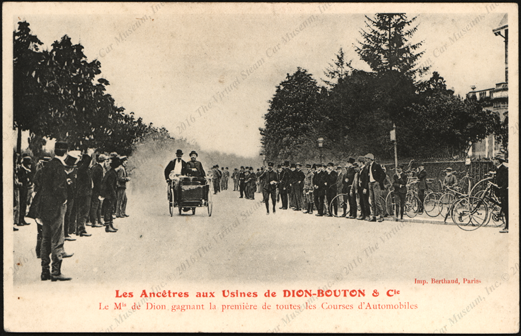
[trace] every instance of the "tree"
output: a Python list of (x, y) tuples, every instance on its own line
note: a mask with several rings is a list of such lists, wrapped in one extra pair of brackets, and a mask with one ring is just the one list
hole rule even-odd
[(345, 55), (342, 48), (340, 48), (338, 54), (335, 55), (335, 59), (333, 59), (333, 63), (329, 63), (324, 73), (327, 79), (321, 79), (330, 88), (334, 86), (347, 76), (353, 69), (352, 65), (351, 67), (352, 60), (348, 62), (345, 59)]
[(13, 33), (13, 101), (13, 119), (14, 123), (13, 127), (18, 130), (17, 143), (17, 153), (21, 153), (21, 134), (22, 130), (30, 130), (34, 128), (38, 125), (38, 112), (40, 109), (41, 93), (41, 86), (38, 80), (35, 76), (35, 70), (43, 57), (38, 46), (43, 44), (36, 35), (32, 35), (27, 21), (18, 22), (18, 30)]
[(413, 44), (408, 42), (417, 30), (418, 26), (409, 28), (417, 18), (407, 19), (406, 14), (400, 13), (391, 13), (389, 14), (376, 14), (373, 20), (366, 15), (366, 20), (367, 31), (363, 29), (360, 32), (363, 38), (363, 42), (357, 41), (358, 45), (355, 50), (363, 61), (367, 63), (373, 71), (380, 73), (394, 70), (407, 76), (414, 79), (417, 75), (421, 75), (428, 70), (428, 67), (416, 68), (418, 61), (424, 53), (424, 51), (418, 52), (424, 41)]
[(485, 139), (488, 135), (493, 133), (499, 123), (498, 115), (483, 108), (479, 103), (472, 101), (465, 101), (459, 97), (452, 94), (444, 94), (439, 92), (426, 98), (424, 104), (412, 104), (409, 108), (411, 119), (405, 124), (397, 125), (401, 130), (398, 134), (406, 141), (402, 141), (402, 153), (406, 156), (424, 156), (444, 154), (448, 156), (453, 157), (465, 155), (469, 148), (471, 143)]
[(270, 105), (268, 111), (265, 115), (265, 128), (260, 128), (264, 150), (267, 159), (271, 160), (285, 158), (289, 158), (305, 148), (302, 145), (306, 136), (313, 130), (315, 124), (319, 121), (319, 117), (316, 113), (316, 108), (318, 103), (319, 89), (315, 80), (306, 70), (298, 67), (296, 72), (290, 76), (288, 73), (286, 79), (277, 86), (275, 96), (269, 101)]

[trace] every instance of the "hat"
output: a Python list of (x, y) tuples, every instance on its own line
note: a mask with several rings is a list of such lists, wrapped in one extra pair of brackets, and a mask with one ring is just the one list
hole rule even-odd
[(111, 162), (110, 164), (111, 168), (115, 168), (114, 169), (120, 166), (121, 162), (120, 158), (116, 156), (117, 157), (113, 157)]
[(59, 141), (58, 140), (55, 144), (55, 150), (68, 150), (68, 146), (67, 142)]
[(351, 164), (355, 163), (355, 159), (351, 157), (348, 159), (348, 163), (352, 163)]
[(275, 166), (274, 165), (273, 162), (268, 162), (268, 166), (271, 167)]
[(316, 165), (317, 169), (318, 167), (322, 167), (323, 165), (321, 163), (317, 163)]
[(50, 161), (51, 159), (52, 158), (48, 156), (44, 156), (43, 158), (42, 156), (42, 160), (46, 162)]
[(342, 169), (342, 166), (338, 165), (340, 166), (337, 166), (337, 169)]
[(98, 154), (97, 161), (98, 162), (103, 162), (107, 160), (107, 158), (104, 154), (100, 154), (99, 156)]
[(119, 158), (121, 161), (122, 162), (126, 160), (127, 160), (127, 156), (120, 156)]
[(451, 172), (452, 170), (452, 168), (450, 167), (448, 167), (444, 170), (447, 171)]
[(253, 171), (255, 169), (252, 167), (250, 167), (249, 170)]
[(353, 165), (355, 167), (359, 167), (359, 164), (356, 162), (354, 162)]
[(334, 163), (330, 162), (329, 164), (328, 162), (328, 166), (334, 167)]
[(23, 163), (30, 163), (32, 160), (30, 156), (24, 156), (22, 160)]
[(279, 164), (278, 163), (277, 168), (281, 168), (281, 164)]
[(374, 160), (375, 159), (373, 154), (371, 153), (369, 153), (365, 155), (365, 158), (370, 158), (368, 159)]
[(117, 152), (111, 152), (110, 154), (111, 158), (117, 157), (118, 156)]
[(85, 153), (85, 154), (82, 155), (81, 161), (85, 163), (86, 165), (90, 164), (91, 160), (92, 160), (91, 156)]
[(76, 167), (76, 164), (78, 159), (75, 157), (68, 154), (67, 155), (64, 161), (66, 167), (71, 168)]
[[(192, 150), (189, 155), (190, 156), (192, 156), (194, 153), (197, 157), (198, 155), (198, 153), (194, 150)], [(182, 155), (182, 152), (181, 153)]]
[(176, 155), (183, 155), (183, 153), (181, 149), (179, 149), (176, 151)]
[(506, 161), (505, 156), (503, 153), (499, 153), (493, 158), (502, 162), (505, 162)]
[(288, 161), (284, 161), (284, 166), (289, 166), (290, 164), (290, 162)]
[(296, 168), (296, 165), (295, 164), (291, 164), (290, 168)]
[(297, 163), (296, 166), (301, 167), (302, 167), (302, 164), (301, 163)]
[(240, 166), (241, 169), (244, 169), (244, 166)]
[(314, 163), (311, 167), (311, 169), (316, 169), (317, 167), (316, 163), (315, 165)]
[(228, 169), (228, 167), (225, 168)]
[(312, 167), (311, 164), (306, 164), (306, 168), (311, 168)]

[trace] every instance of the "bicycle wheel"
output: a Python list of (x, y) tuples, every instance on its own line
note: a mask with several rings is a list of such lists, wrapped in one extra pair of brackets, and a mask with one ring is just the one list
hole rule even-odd
[[(488, 216), (484, 225), (482, 226), (501, 227), (505, 225), (505, 219), (501, 209), (500, 203), (498, 199), (493, 194), (489, 196), (492, 199), (486, 199), (489, 210), (488, 212)], [(481, 190), (476, 193), (475, 197), (480, 199), (484, 199), (483, 193), (484, 195), (485, 190)]]
[(419, 208), (419, 202), (420, 202), (419, 198), (415, 195), (411, 193), (412, 194), (407, 194), (406, 198), (404, 211), (408, 217), (412, 218), (416, 216), (418, 212)]
[(168, 191), (169, 208), (169, 212), (171, 217), (173, 216), (174, 203), (173, 198), (173, 193), (172, 189), (169, 188)]
[(211, 217), (213, 209), (213, 204), (212, 197), (210, 192), (208, 192), (208, 202), (207, 204), (208, 216)]
[(344, 206), (346, 206), (346, 201), (348, 198), (348, 194), (339, 194), (333, 198), (329, 204), (328, 208), (329, 212), (329, 214), (333, 214), (333, 206), (335, 203), (336, 201), (337, 206), (337, 210), (342, 209), (343, 209)]
[(450, 210), (451, 207), (455, 200), (455, 196), (451, 193), (444, 193), (440, 198), (438, 202), (438, 205), (440, 209), (440, 214), (445, 218)]
[(476, 183), (472, 188), (470, 194), (470, 196), (475, 197), (480, 197), (476, 194), (479, 192), (482, 192), (487, 188), (489, 180), (490, 181), (492, 180), (489, 178), (486, 179), (484, 179)]
[(395, 216), (395, 212), (396, 206), (394, 199), (393, 192), (389, 192), (387, 196), (386, 197), (385, 203), (387, 211), (387, 213), (391, 216)]
[(481, 199), (474, 197), (466, 197), (457, 201), (454, 205), (452, 213), (452, 219), (455, 224), (461, 229), (467, 231), (471, 231), (475, 230), (484, 225), (488, 217), (488, 207), (486, 203)]
[(438, 202), (441, 195), (441, 193), (433, 192), (431, 192), (425, 197), (424, 202), (424, 210), (427, 215), (431, 217), (435, 217), (439, 215), (441, 210), (439, 206), (438, 207)]

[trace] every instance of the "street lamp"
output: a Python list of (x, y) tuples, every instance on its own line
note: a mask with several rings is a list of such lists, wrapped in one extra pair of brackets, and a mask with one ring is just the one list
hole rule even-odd
[(266, 160), (264, 154), (265, 153), (260, 153), (259, 155), (263, 157), (262, 162), (263, 162), (263, 166), (266, 166), (266, 161), (265, 163)]
[(324, 139), (321, 137), (317, 139), (319, 150), (320, 162), (322, 165), (322, 151)]

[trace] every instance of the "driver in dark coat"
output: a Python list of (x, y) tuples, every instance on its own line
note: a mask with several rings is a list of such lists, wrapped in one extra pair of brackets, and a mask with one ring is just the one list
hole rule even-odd
[[(203, 178), (207, 175), (206, 174), (204, 170), (201, 162), (197, 160), (198, 155), (196, 151), (191, 151), (190, 156), (191, 160), (186, 163), (186, 175), (191, 176)], [(205, 179), (200, 179), (203, 180)]]

